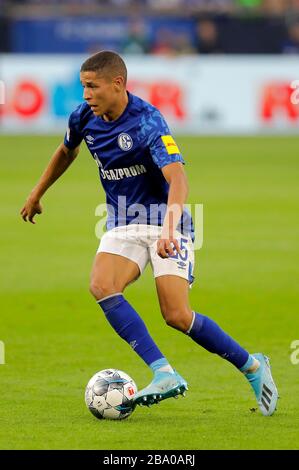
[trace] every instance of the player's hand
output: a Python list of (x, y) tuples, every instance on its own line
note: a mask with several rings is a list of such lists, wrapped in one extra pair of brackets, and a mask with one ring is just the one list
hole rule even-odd
[(182, 253), (181, 252), (179, 245), (178, 240), (174, 238), (170, 238), (164, 239), (166, 238), (160, 238), (157, 243), (157, 254), (162, 258), (167, 258), (170, 256), (174, 255), (176, 250), (178, 253)]
[(22, 217), (26, 223), (28, 219), (32, 224), (35, 224), (34, 218), (36, 214), (41, 214), (42, 212), (42, 207), (39, 201), (40, 200), (38, 200), (31, 196), (30, 195), (24, 206), (20, 212), (20, 213)]

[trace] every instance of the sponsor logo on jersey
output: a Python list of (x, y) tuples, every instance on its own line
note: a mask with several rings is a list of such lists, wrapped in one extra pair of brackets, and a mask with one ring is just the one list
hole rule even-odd
[(131, 136), (126, 133), (121, 133), (118, 137), (118, 144), (121, 150), (122, 149), (123, 151), (127, 151), (131, 149), (133, 145), (133, 141), (131, 137)]
[(180, 152), (178, 148), (176, 143), (171, 135), (163, 135), (165, 136), (161, 136), (161, 138), (166, 149), (168, 154), (170, 155), (175, 154), (179, 154)]
[(103, 168), (103, 166), (96, 152), (95, 152), (93, 156), (94, 160), (96, 161), (97, 165), (99, 168)]
[(120, 180), (124, 178), (127, 178), (136, 176), (147, 172), (146, 168), (142, 165), (136, 165), (125, 168), (119, 168), (107, 170), (104, 170), (102, 167), (100, 170), (101, 176), (103, 179), (114, 180)]

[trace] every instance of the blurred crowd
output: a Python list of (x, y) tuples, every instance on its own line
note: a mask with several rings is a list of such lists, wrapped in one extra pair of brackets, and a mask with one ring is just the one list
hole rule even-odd
[[(119, 48), (121, 53), (130, 54), (182, 55), (189, 54), (257, 53), (272, 53), (299, 54), (299, 0), (49, 0), (45, 2), (41, 0), (0, 0), (1, 9), (10, 18), (36, 17), (42, 15), (83, 16), (88, 14), (100, 17), (104, 15), (126, 15), (129, 19), (126, 36)], [(164, 22), (162, 26), (154, 34), (149, 35), (148, 18), (153, 17), (182, 18), (190, 23), (187, 30), (178, 30)], [(95, 45), (96, 50), (102, 45)]]
[(261, 18), (254, 21), (235, 18), (227, 19), (206, 16), (197, 20), (194, 28), (196, 32), (192, 36), (185, 32), (176, 32), (169, 28), (164, 27), (159, 29), (153, 42), (148, 41), (142, 21), (132, 22), (126, 39), (120, 52), (127, 54), (140, 53), (148, 53), (156, 55), (166, 55), (171, 56), (195, 54), (254, 54), (299, 54), (299, 19), (275, 21)]
[(84, 11), (87, 7), (91, 8), (95, 7), (98, 11), (108, 9), (113, 13), (120, 9), (124, 9), (129, 12), (133, 12), (137, 9), (141, 9), (145, 12), (162, 12), (185, 14), (204, 12), (220, 13), (225, 12), (233, 14), (237, 14), (244, 10), (248, 13), (259, 13), (269, 16), (286, 15), (290, 13), (299, 13), (299, 0), (47, 0), (46, 2), (43, 0), (0, 0), (0, 5), (17, 6), (30, 6), (31, 12), (34, 13), (34, 8), (41, 7), (45, 10), (52, 7), (72, 7), (77, 11)]

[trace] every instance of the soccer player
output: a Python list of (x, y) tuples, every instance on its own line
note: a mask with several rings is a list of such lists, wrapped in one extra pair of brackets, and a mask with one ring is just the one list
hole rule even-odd
[(278, 393), (271, 374), (269, 359), (261, 353), (250, 354), (208, 317), (191, 309), (188, 298), (190, 285), (193, 281), (194, 255), (193, 249), (194, 233), (191, 217), (184, 207), (188, 191), (188, 185), (184, 167), (184, 161), (164, 119), (156, 108), (126, 90), (127, 74), (126, 65), (119, 55), (110, 51), (101, 51), (88, 58), (81, 67), (80, 76), (85, 101), (70, 115), (69, 126), (63, 143), (59, 146), (37, 184), (31, 192), (21, 212), (23, 219), (35, 224), (34, 217), (42, 212), (41, 197), (71, 164), (79, 153), (80, 144), (84, 140), (98, 167), (100, 179), (106, 194), (107, 212), (106, 231), (101, 240), (92, 268), (90, 290), (111, 325), (119, 336), (126, 341), (153, 371), (153, 380), (147, 387), (137, 393), (134, 399), (135, 403), (149, 405), (183, 393), (188, 389), (186, 380), (172, 367), (151, 337), (143, 321), (132, 305), (124, 298), (125, 287), (139, 278), (149, 261), (153, 270), (161, 311), (166, 323), (189, 337), (199, 345), (227, 360), (242, 372), (253, 388), (260, 410), (265, 415), (272, 415), (276, 408)]

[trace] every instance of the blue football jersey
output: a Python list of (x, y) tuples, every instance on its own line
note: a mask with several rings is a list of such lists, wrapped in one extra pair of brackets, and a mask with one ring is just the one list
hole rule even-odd
[[(171, 163), (184, 161), (165, 121), (158, 109), (136, 96), (128, 92), (128, 103), (126, 109), (119, 118), (113, 121), (106, 121), (94, 114), (87, 103), (83, 103), (70, 115), (69, 126), (64, 139), (65, 146), (71, 149), (75, 148), (84, 140), (92, 156), (97, 164), (102, 185), (106, 194), (107, 212), (107, 229), (132, 223), (140, 223), (150, 225), (163, 225), (167, 203), (169, 186), (163, 175), (161, 168)], [(185, 235), (189, 233), (193, 240), (194, 234), (192, 220), (189, 212), (185, 209), (180, 222), (177, 228)]]

